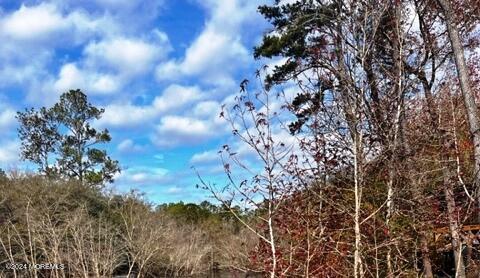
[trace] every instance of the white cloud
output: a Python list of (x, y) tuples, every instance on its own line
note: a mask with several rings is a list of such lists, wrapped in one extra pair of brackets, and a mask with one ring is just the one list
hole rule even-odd
[(16, 122), (16, 118), (15, 120), (16, 113), (13, 109), (4, 107), (3, 109), (4, 110), (0, 112), (0, 128), (5, 128), (10, 127)]
[(247, 21), (250, 15), (256, 13), (254, 8), (258, 3), (252, 5), (251, 1), (241, 1), (237, 0), (225, 1), (214, 0), (205, 2), (205, 8), (210, 9), (211, 17), (202, 32), (187, 49), (183, 58), (179, 60), (171, 60), (161, 64), (157, 68), (156, 76), (160, 80), (175, 80), (185, 76), (198, 76), (202, 77), (202, 81), (208, 84), (221, 85), (232, 85), (236, 83), (232, 78), (232, 73), (243, 65), (247, 65), (251, 58), (248, 50), (242, 43), (242, 39), (239, 32), (242, 24)]
[(12, 84), (21, 85), (28, 84), (32, 78), (46, 74), (44, 66), (45, 61), (50, 57), (50, 53), (45, 53), (39, 54), (36, 58), (32, 60), (27, 64), (13, 63), (9, 63), (7, 56), (5, 60), (3, 56), (14, 55), (12, 50), (4, 49), (5, 45), (0, 45), (0, 63), (2, 63), (2, 67), (0, 69), (0, 86), (7, 86)]
[(221, 111), (221, 104), (216, 101), (204, 101), (197, 103), (193, 109), (193, 114), (197, 117), (210, 117), (215, 118), (213, 117), (218, 117)]
[[(219, 102), (210, 100), (196, 102), (191, 109), (174, 114), (170, 113), (162, 117), (155, 128), (155, 133), (152, 137), (152, 142), (156, 145), (162, 147), (174, 147), (182, 145), (194, 145), (205, 142), (211, 139), (222, 137), (230, 131), (228, 126), (224, 119), (220, 118), (221, 105)], [(203, 99), (203, 97), (198, 99)]]
[(63, 66), (62, 67), (59, 74), (59, 79), (55, 82), (54, 87), (56, 91), (64, 91), (69, 89), (70, 88), (78, 88), (85, 83), (84, 76), (74, 63), (70, 63)]
[(150, 184), (160, 182), (164, 180), (169, 172), (167, 169), (161, 168), (150, 167), (142, 166), (132, 167), (123, 171), (118, 178), (118, 182), (123, 183), (133, 183), (132, 186), (142, 184)]
[(88, 64), (93, 67), (105, 67), (115, 72), (124, 76), (135, 75), (144, 73), (153, 68), (153, 64), (158, 59), (166, 55), (170, 48), (167, 35), (157, 30), (155, 32), (156, 40), (155, 44), (144, 40), (131, 38), (117, 37), (97, 42), (92, 42), (87, 45), (84, 51)]
[[(9, 14), (6, 14), (4, 18), (0, 20), (0, 36), (5, 37), (18, 43), (23, 43), (22, 47), (26, 48), (37, 49), (45, 44), (50, 46), (54, 45), (64, 47), (67, 45), (78, 44), (86, 41), (95, 35), (109, 35), (118, 33), (121, 29), (118, 23), (108, 14), (104, 14), (100, 16), (94, 17), (80, 9), (63, 12), (60, 5), (51, 2), (27, 6), (22, 4), (19, 9)], [(35, 46), (31, 45), (33, 43), (37, 44)]]
[(190, 160), (190, 163), (195, 164), (204, 164), (214, 162), (218, 162), (220, 161), (220, 157), (217, 150), (210, 150), (210, 151), (206, 151), (199, 153), (194, 154)]
[(137, 144), (131, 139), (125, 139), (117, 145), (117, 148), (120, 152), (125, 153), (137, 153), (142, 151), (146, 148), (144, 146)]
[[(117, 92), (133, 82), (133, 76), (145, 75), (152, 71), (171, 48), (166, 34), (156, 29), (138, 29), (151, 19), (135, 20), (139, 16), (147, 13), (151, 16), (158, 14), (158, 9), (161, 5), (159, 0), (152, 4), (148, 4), (141, 1), (98, 1), (99, 3), (80, 4), (76, 1), (64, 0), (53, 0), (34, 4), (21, 4), (18, 9), (11, 11), (3, 11), (0, 20), (0, 62), (2, 66), (0, 70), (0, 80), (3, 86), (13, 84), (21, 86), (28, 94), (26, 99), (30, 102), (49, 105), (52, 93), (56, 95), (69, 89), (81, 88), (91, 94), (110, 94)], [(63, 64), (56, 74), (51, 72), (52, 65), (58, 61)], [(75, 57), (77, 49), (84, 48), (83, 56)]]
[(16, 11), (4, 18), (1, 23), (1, 32), (14, 39), (25, 40), (31, 40), (42, 39), (68, 27), (67, 24), (61, 14), (54, 5), (46, 3), (41, 3), (40, 5), (28, 7), (22, 4), (20, 8)]
[(203, 120), (201, 119), (185, 116), (174, 116), (170, 115), (162, 118), (156, 128), (156, 134), (153, 136), (152, 141), (156, 145), (164, 147), (172, 147), (186, 144), (191, 145), (198, 144), (206, 141), (207, 140), (225, 135), (226, 130), (224, 126), (215, 121), (208, 119)]
[(99, 126), (106, 127), (129, 127), (134, 126), (141, 123), (145, 123), (155, 116), (155, 112), (151, 106), (137, 106), (129, 103), (127, 104), (113, 104), (105, 106), (105, 113), (103, 114), (101, 119), (97, 122)]
[(171, 132), (173, 134), (183, 135), (198, 136), (207, 136), (210, 134), (214, 133), (207, 121), (202, 121), (198, 119), (178, 116), (166, 116), (161, 119), (161, 123), (158, 127), (159, 131), (167, 133)]
[(202, 75), (208, 83), (217, 84), (229, 84), (234, 81), (231, 80), (229, 75), (235, 67), (248, 60), (249, 56), (248, 51), (241, 43), (239, 38), (232, 38), (231, 35), (218, 33), (213, 30), (205, 30), (189, 48), (183, 61), (179, 62), (170, 61), (163, 65), (160, 65), (157, 69), (157, 76), (159, 79), (174, 80), (181, 76), (187, 76)]
[[(63, 9), (59, 3), (51, 2), (34, 5), (23, 4), (16, 10), (3, 13), (0, 19), (0, 62), (2, 66), (0, 70), (1, 86), (8, 86), (12, 84), (22, 87), (22, 90), (27, 92), (26, 100), (36, 104), (49, 104), (56, 98), (52, 94), (56, 96), (63, 91), (73, 88), (82, 88), (87, 89), (93, 93), (106, 94), (117, 90), (120, 84), (115, 76), (108, 73), (93, 71), (87, 71), (80, 66), (78, 62), (68, 62), (61, 67), (57, 76), (51, 72), (52, 64), (70, 59), (69, 54), (59, 57), (59, 50), (68, 49), (67, 54), (72, 48), (80, 46), (93, 38), (109, 36), (117, 33), (121, 29), (109, 14), (90, 14), (82, 9)], [(88, 87), (83, 86), (88, 83)]]
[(54, 81), (53, 88), (54, 92), (60, 93), (72, 89), (76, 89), (80, 88), (84, 90), (88, 93), (97, 94), (110, 94), (116, 92), (121, 85), (120, 79), (112, 75), (86, 71), (81, 69), (74, 63), (69, 63), (62, 66), (59, 73), (58, 79)]
[(204, 97), (204, 93), (196, 86), (190, 87), (182, 86), (177, 84), (173, 84), (166, 88), (161, 96), (158, 96), (154, 99), (153, 104), (154, 109), (160, 113), (163, 113), (174, 110), (196, 101)]
[(233, 29), (237, 30), (242, 24), (246, 21), (252, 20), (257, 14), (256, 10), (262, 1), (238, 0), (231, 0), (227, 1), (223, 0), (197, 0), (198, 3), (208, 10), (211, 15), (210, 21), (209, 22), (217, 27), (216, 28), (225, 32), (231, 31)]
[(137, 174), (132, 174), (131, 176), (131, 180), (135, 182), (142, 182), (146, 180), (148, 176), (147, 175), (146, 173), (135, 173)]
[(53, 82), (52, 89), (56, 92), (61, 92), (75, 88), (81, 88), (93, 94), (111, 94), (119, 91), (125, 85), (132, 81), (134, 77), (140, 74), (144, 74), (153, 69), (154, 64), (167, 52), (169, 47), (167, 35), (156, 30), (152, 32), (155, 37), (155, 42), (149, 42), (138, 38), (115, 37), (95, 42), (90, 42), (83, 51), (84, 59), (76, 63), (67, 63), (62, 66), (57, 77)]
[(127, 127), (151, 121), (163, 114), (168, 113), (173, 113), (191, 103), (203, 98), (205, 95), (197, 86), (190, 87), (174, 84), (167, 87), (162, 94), (154, 98), (151, 104), (142, 106), (134, 105), (130, 103), (124, 104), (112, 104), (105, 107), (105, 112), (99, 123), (100, 125), (105, 126)]
[(20, 145), (18, 141), (8, 141), (6, 142), (2, 142), (0, 145), (0, 163), (5, 164), (16, 162), (18, 161), (19, 157), (19, 151)]

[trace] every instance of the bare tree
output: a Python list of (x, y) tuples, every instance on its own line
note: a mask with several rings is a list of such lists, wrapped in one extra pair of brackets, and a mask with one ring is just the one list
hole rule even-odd
[(138, 201), (139, 199), (131, 196), (125, 200), (125, 204), (121, 209), (121, 218), (123, 223), (122, 236), (126, 245), (128, 264), (128, 276), (135, 272), (139, 275), (144, 275), (153, 257), (158, 254), (162, 247), (161, 243), (164, 242), (164, 235), (162, 229), (162, 220), (159, 215), (153, 214), (149, 209), (149, 207)]
[(466, 63), (463, 44), (459, 32), (459, 28), (450, 0), (436, 0), (440, 6), (444, 16), (444, 21), (447, 28), (452, 49), (458, 77), (468, 118), (469, 128), (470, 126), (470, 132), (473, 138), (475, 166), (475, 181), (477, 185), (476, 194), (478, 206), (480, 209), (480, 192), (479, 188), (480, 184), (480, 122), (478, 109), (473, 92), (469, 75), (469, 71)]
[[(215, 185), (207, 183), (199, 176), (202, 186), (213, 194), (214, 198), (221, 202), (235, 217), (243, 225), (269, 247), (270, 256), (265, 264), (265, 268), (272, 278), (277, 276), (277, 266), (278, 260), (276, 231), (277, 227), (276, 212), (288, 193), (289, 179), (285, 167), (291, 154), (292, 145), (282, 141), (275, 137), (281, 127), (278, 112), (274, 110), (275, 97), (270, 96), (262, 87), (258, 93), (248, 93), (246, 80), (241, 84), (241, 95), (235, 98), (232, 110), (224, 109), (221, 114), (231, 127), (234, 136), (255, 155), (254, 163), (242, 160), (242, 155), (237, 152), (233, 146), (225, 145), (221, 153), (223, 164), (227, 179), (227, 185), (219, 190)], [(249, 222), (240, 214), (245, 210), (255, 211), (255, 222)], [(234, 169), (243, 172), (244, 176), (234, 174)], [(252, 179), (248, 180), (245, 175), (252, 175)]]

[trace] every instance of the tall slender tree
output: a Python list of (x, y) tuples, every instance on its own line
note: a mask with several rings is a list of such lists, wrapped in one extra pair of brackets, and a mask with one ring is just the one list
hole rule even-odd
[(477, 197), (477, 204), (479, 209), (478, 216), (480, 222), (480, 122), (479, 113), (471, 83), (469, 72), (465, 57), (465, 53), (459, 30), (459, 25), (457, 21), (450, 0), (437, 0), (438, 3), (444, 16), (444, 21), (447, 29), (455, 63), (458, 77), (467, 113), (471, 136), (473, 137), (475, 168), (475, 180), (477, 187), (476, 193)]

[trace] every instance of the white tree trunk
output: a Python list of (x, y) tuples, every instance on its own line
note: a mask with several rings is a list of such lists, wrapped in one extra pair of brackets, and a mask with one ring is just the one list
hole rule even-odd
[[(457, 26), (456, 27), (453, 11), (449, 0), (437, 0), (444, 13), (445, 23), (446, 24), (452, 48), (458, 76), (468, 119), (470, 131), (473, 138), (475, 161), (475, 180), (477, 188), (476, 192), (477, 196), (477, 204), (480, 208), (480, 193), (478, 189), (480, 185), (480, 121), (478, 115), (478, 109), (475, 101), (475, 97), (473, 93), (469, 78), (469, 72), (466, 64), (464, 51)], [(477, 217), (480, 223), (480, 213)]]

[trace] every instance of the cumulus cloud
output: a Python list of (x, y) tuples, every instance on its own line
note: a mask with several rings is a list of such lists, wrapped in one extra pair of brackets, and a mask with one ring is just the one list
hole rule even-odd
[(242, 62), (246, 62), (249, 57), (248, 52), (241, 43), (239, 38), (234, 38), (227, 34), (218, 33), (213, 30), (209, 29), (202, 34), (197, 39), (189, 48), (186, 53), (185, 58), (181, 61), (169, 61), (165, 64), (161, 64), (157, 69), (157, 78), (161, 80), (174, 80), (184, 76), (191, 76), (200, 75), (204, 76), (207, 83), (225, 85), (230, 85), (234, 82), (229, 75), (234, 68), (235, 63), (241, 64)]
[(219, 102), (212, 100), (202, 100), (197, 102), (189, 109), (176, 114), (169, 113), (160, 118), (160, 122), (155, 127), (155, 132), (152, 138), (152, 142), (159, 147), (176, 147), (186, 145), (197, 145), (213, 139), (219, 138), (227, 134), (230, 130), (225, 120), (219, 117), (221, 106)]
[(115, 76), (108, 74), (104, 74), (95, 72), (91, 72), (81, 69), (74, 63), (70, 63), (63, 65), (59, 72), (58, 79), (53, 82), (53, 91), (58, 93), (73, 89), (81, 88), (89, 93), (96, 94), (109, 94), (118, 90), (121, 83), (121, 80)]
[(114, 15), (119, 20), (125, 20), (125, 29), (131, 30), (132, 26), (139, 27), (159, 15), (166, 1), (164, 0), (147, 1), (143, 0), (94, 0), (88, 1), (90, 5), (85, 5), (85, 1), (71, 0), (51, 0), (65, 7), (72, 8), (82, 8), (97, 12), (99, 11)]
[(98, 42), (92, 42), (87, 45), (84, 50), (87, 65), (94, 67), (102, 67), (113, 71), (125, 77), (126, 76), (142, 74), (153, 68), (153, 64), (160, 58), (165, 56), (168, 52), (170, 48), (168, 38), (165, 33), (156, 30), (153, 33), (156, 39), (151, 42), (141, 39), (118, 37), (111, 38)]
[(117, 148), (120, 152), (125, 153), (137, 153), (145, 150), (145, 146), (140, 145), (135, 143), (132, 139), (125, 139), (117, 145)]
[(97, 122), (98, 126), (110, 128), (114, 127), (119, 128), (129, 128), (144, 129), (152, 131), (150, 138), (155, 145), (162, 147), (175, 147), (184, 144), (194, 145), (208, 141), (210, 139), (218, 138), (224, 135), (228, 132), (228, 128), (224, 120), (219, 117), (221, 106), (219, 102), (212, 100), (204, 100), (211, 96), (209, 92), (205, 92), (196, 86), (191, 87), (174, 84), (166, 88), (161, 94), (157, 96), (148, 105), (137, 105), (130, 103), (108, 105), (102, 118)]
[(190, 161), (191, 164), (205, 164), (214, 162), (218, 162), (220, 161), (220, 157), (218, 153), (218, 151), (212, 150), (208, 151), (206, 151), (199, 153), (194, 154), (191, 158)]
[(105, 106), (105, 113), (103, 114), (101, 119), (97, 122), (99, 126), (106, 127), (131, 127), (141, 123), (144, 123), (154, 117), (155, 113), (151, 106), (139, 106), (128, 103), (126, 104), (113, 104)]
[(152, 142), (157, 145), (163, 147), (172, 147), (184, 145), (195, 145), (211, 139), (218, 138), (226, 134), (227, 129), (225, 124), (222, 121), (214, 119), (203, 119), (187, 116), (168, 115), (161, 118), (160, 123), (155, 127), (156, 134), (152, 137)]
[(115, 37), (103, 40), (98, 42), (94, 41), (85, 46), (83, 53), (85, 59), (78, 63), (67, 63), (62, 66), (57, 77), (53, 82), (53, 90), (57, 92), (62, 92), (74, 88), (82, 88), (92, 94), (111, 94), (117, 92), (132, 80), (137, 75), (144, 74), (153, 69), (153, 65), (168, 52), (169, 47), (168, 38), (165, 34), (155, 29), (155, 40), (149, 41), (137, 38)]
[(0, 106), (0, 109), (1, 107), (3, 111), (0, 112), (0, 128), (6, 128), (10, 127), (15, 124), (16, 120), (15, 118), (16, 114), (16, 111), (10, 108)]
[(128, 127), (154, 120), (156, 118), (163, 114), (170, 112), (174, 112), (179, 109), (206, 96), (197, 86), (183, 86), (176, 84), (172, 84), (165, 89), (162, 94), (154, 98), (151, 104), (142, 106), (134, 105), (130, 103), (124, 104), (114, 104), (106, 106), (104, 116), (99, 120), (99, 125), (110, 127)]
[(254, 14), (255, 8), (258, 3), (252, 5), (251, 1), (242, 1), (238, 0), (226, 1), (213, 0), (203, 4), (206, 9), (208, 9), (211, 15), (204, 29), (187, 49), (183, 58), (177, 60), (173, 59), (161, 64), (157, 68), (156, 73), (158, 80), (175, 80), (187, 76), (201, 76), (204, 83), (224, 86), (236, 84), (231, 75), (236, 69), (246, 64), (251, 57), (248, 50), (242, 43), (242, 38), (239, 31), (242, 25), (248, 18), (248, 14)]
[(35, 43), (35, 47), (30, 45), (31, 48), (37, 48), (42, 45), (57, 46), (65, 47), (67, 45), (77, 44), (83, 42), (92, 36), (97, 35), (103, 35), (115, 33), (120, 29), (117, 23), (108, 15), (93, 17), (81, 10), (72, 10), (68, 13), (61, 10), (59, 6), (49, 2), (44, 2), (37, 5), (26, 5), (22, 4), (19, 9), (5, 15), (0, 21), (0, 34), (1, 36), (22, 44), (23, 47), (28, 47), (28, 44)]
[(0, 164), (6, 165), (5, 164), (17, 162), (19, 158), (18, 154), (19, 152), (20, 145), (18, 141), (12, 140), (13, 141), (8, 141), (0, 143)]
[[(216, 131), (212, 130), (210, 125), (207, 121), (203, 121), (195, 118), (184, 117), (178, 116), (166, 116), (161, 119), (161, 123), (158, 127), (159, 132), (175, 135), (182, 135), (196, 137), (208, 137)], [(191, 139), (195, 140), (194, 138)]]
[(37, 6), (28, 7), (22, 4), (18, 10), (7, 16), (1, 21), (1, 32), (9, 36), (10, 38), (22, 40), (30, 40), (43, 39), (59, 31), (67, 28), (67, 23), (63, 18), (61, 14), (54, 5), (46, 3), (42, 3)]
[[(0, 39), (3, 43), (0, 47), (1, 76), (8, 76), (8, 78), (0, 78), (2, 86), (19, 85), (28, 93), (26, 100), (37, 104), (50, 104), (52, 92), (57, 96), (63, 91), (74, 88), (81, 88), (93, 94), (111, 94), (119, 92), (132, 82), (135, 76), (150, 74), (171, 48), (166, 34), (156, 29), (145, 29), (145, 23), (153, 18), (146, 20), (146, 14), (156, 16), (163, 1), (153, 1), (151, 5), (140, 1), (115, 1), (103, 0), (93, 1), (87, 5), (74, 1), (53, 0), (32, 4), (22, 4), (16, 9), (3, 11), (0, 21)], [(57, 62), (64, 63), (59, 67), (51, 65)], [(143, 16), (141, 20), (136, 20), (139, 14)], [(79, 48), (81, 55), (77, 57)], [(57, 73), (52, 70), (58, 68)]]
[(164, 4), (164, 0), (149, 1), (139, 0), (90, 0), (86, 1), (70, 0), (49, 0), (49, 3), (52, 3), (63, 10), (81, 10), (91, 14), (106, 15), (112, 17), (117, 21), (122, 21), (122, 32), (131, 32), (147, 23), (160, 13)]
[(206, 100), (208, 101), (204, 101), (197, 103), (193, 109), (193, 115), (197, 116), (198, 117), (212, 117), (219, 116), (219, 115), (221, 111), (221, 105), (218, 101)]
[(111, 75), (97, 72), (88, 72), (78, 66), (78, 63), (69, 62), (59, 68), (58, 79), (52, 71), (52, 64), (66, 58), (57, 56), (59, 51), (70, 51), (73, 47), (78, 47), (94, 37), (102, 37), (116, 32), (120, 29), (108, 14), (93, 16), (82, 10), (64, 10), (53, 2), (45, 2), (35, 5), (27, 5), (23, 4), (16, 10), (5, 12), (0, 20), (0, 39), (2, 43), (0, 47), (0, 76), (1, 84), (6, 87), (12, 85), (19, 86), (27, 93), (26, 100), (36, 104), (46, 104), (55, 98), (50, 95), (54, 92), (56, 96), (68, 86), (83, 88), (83, 83), (89, 83), (88, 89), (90, 89), (95, 93), (109, 93), (117, 89), (118, 83)]
[(172, 84), (165, 89), (162, 95), (155, 98), (153, 104), (154, 108), (161, 113), (163, 113), (177, 109), (182, 107), (190, 103), (197, 101), (207, 95), (201, 91), (201, 89), (197, 86), (183, 86), (176, 84)]
[(136, 185), (158, 183), (163, 182), (167, 176), (169, 172), (166, 168), (160, 168), (141, 166), (137, 167), (132, 167), (125, 170), (121, 173), (117, 180), (121, 183), (131, 184), (132, 186)]
[(50, 52), (39, 53), (36, 57), (36, 59), (32, 59), (29, 63), (25, 62), (9, 61), (12, 57), (1, 57), (3, 56), (7, 56), (13, 53), (15, 51), (12, 49), (4, 49), (11, 47), (7, 45), (0, 45), (0, 63), (2, 63), (2, 67), (0, 69), (0, 87), (8, 86), (13, 84), (18, 85), (24, 85), (41, 76), (49, 74), (45, 71), (44, 64), (51, 56)]

